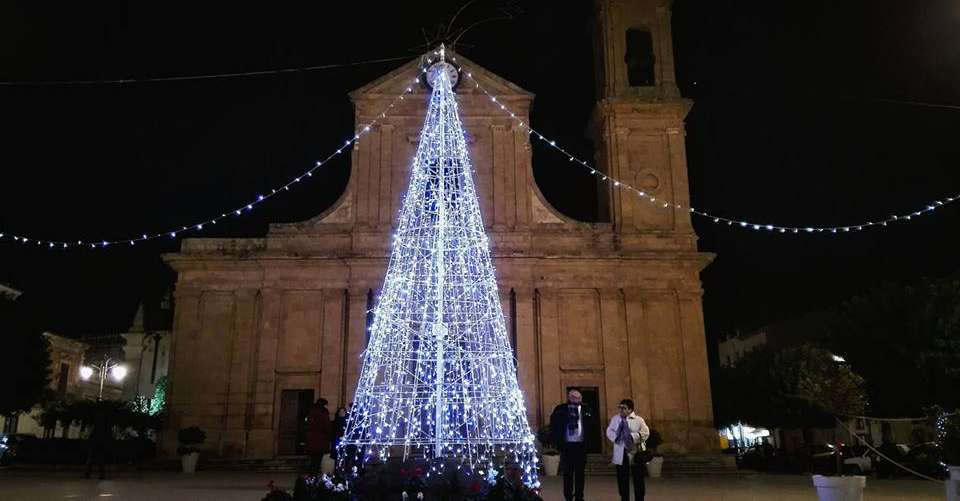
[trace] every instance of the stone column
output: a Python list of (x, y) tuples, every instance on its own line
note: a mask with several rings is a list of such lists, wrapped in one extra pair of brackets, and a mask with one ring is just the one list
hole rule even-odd
[(532, 193), (532, 167), (530, 163), (530, 151), (529, 136), (526, 129), (515, 126), (511, 129), (513, 136), (513, 161), (515, 177), (516, 217), (516, 224), (521, 226), (529, 224), (531, 220), (530, 204)]
[(230, 359), (224, 421), (221, 448), (221, 454), (225, 457), (238, 457), (246, 454), (246, 431), (248, 424), (249, 403), (253, 394), (251, 390), (251, 365), (256, 362), (251, 355), (254, 351), (255, 335), (257, 328), (257, 310), (259, 298), (258, 290), (252, 289), (240, 289), (234, 292), (235, 309), (233, 350)]
[(321, 368), (320, 395), (331, 400), (331, 411), (346, 404), (343, 399), (345, 388), (343, 360), (344, 362), (344, 335), (347, 326), (346, 317), (347, 301), (345, 291), (341, 289), (324, 289), (323, 296), (322, 355)]
[(701, 291), (681, 291), (678, 296), (685, 361), (686, 386), (689, 412), (690, 427), (688, 446), (691, 450), (703, 452), (716, 452), (718, 445), (713, 420), (712, 400), (709, 376), (707, 352), (702, 309)]
[(180, 287), (175, 291), (176, 305), (169, 359), (169, 367), (167, 393), (167, 403), (169, 410), (166, 425), (166, 432), (163, 436), (162, 454), (172, 456), (176, 455), (177, 441), (177, 431), (189, 420), (192, 391), (189, 376), (198, 362), (196, 346), (197, 338), (200, 328), (200, 306), (201, 290), (185, 287)]
[(256, 351), (255, 382), (252, 399), (252, 412), (248, 404), (248, 424), (246, 456), (250, 458), (270, 458), (275, 456), (276, 446), (275, 414), (276, 392), (276, 362), (282, 319), (282, 310), (283, 290), (268, 288), (261, 291), (259, 323), (257, 327), (258, 339)]
[(369, 288), (350, 288), (348, 295), (348, 320), (344, 346), (345, 354), (345, 391), (342, 400), (348, 403), (353, 401), (362, 367), (362, 352), (366, 348), (367, 330), (367, 302)]
[(526, 405), (528, 421), (533, 429), (537, 429), (546, 421), (548, 416), (544, 416), (541, 411), (540, 376), (540, 364), (538, 334), (536, 328), (535, 291), (531, 288), (515, 288), (516, 342), (516, 348), (518, 363), (518, 375), (520, 387), (524, 394)]
[[(628, 139), (630, 134), (630, 129), (623, 127), (615, 127), (615, 121), (611, 111), (604, 119), (605, 133), (609, 139), (607, 145), (608, 170), (607, 175), (616, 179), (625, 179), (629, 170)], [(625, 197), (625, 191), (615, 186), (610, 181), (601, 183), (608, 192), (611, 215), (611, 220), (616, 231), (631, 230), (636, 224), (632, 209), (636, 202), (635, 197)]]
[(397, 216), (393, 210), (391, 202), (393, 198), (391, 191), (394, 185), (392, 178), (394, 173), (393, 158), (393, 140), (395, 127), (391, 124), (383, 124), (379, 126), (380, 132), (380, 142), (379, 146), (380, 160), (379, 165), (380, 185), (379, 198), (378, 202), (379, 206), (379, 225), (389, 227), (393, 222)]
[(504, 140), (506, 128), (502, 125), (498, 124), (491, 124), (491, 164), (493, 203), (493, 217), (490, 223), (493, 228), (499, 228), (509, 223), (507, 219), (506, 206), (506, 199), (509, 195), (506, 190), (506, 170), (504, 150)]
[(629, 360), (629, 369), (633, 399), (637, 413), (645, 418), (651, 418), (654, 404), (652, 399), (651, 382), (649, 371), (650, 344), (649, 335), (645, 327), (643, 300), (641, 289), (637, 288), (623, 288), (625, 303), (627, 342), (627, 352)]
[(360, 156), (363, 164), (368, 173), (366, 196), (366, 200), (363, 201), (368, 209), (363, 220), (367, 224), (371, 226), (378, 226), (380, 215), (379, 206), (387, 201), (380, 198), (381, 171), (385, 168), (382, 164), (380, 155), (381, 149), (380, 139), (381, 131), (380, 127), (374, 127), (368, 132), (367, 136), (360, 139), (356, 145), (354, 153)]
[(540, 364), (542, 377), (541, 396), (541, 416), (548, 418), (552, 411), (554, 406), (563, 400), (564, 394), (561, 378), (560, 363), (560, 346), (558, 322), (558, 298), (557, 291), (552, 289), (541, 289), (539, 292), (537, 314), (539, 322), (540, 332), (538, 338), (540, 342)]
[(623, 292), (619, 289), (607, 288), (600, 288), (599, 292), (600, 298), (604, 377), (604, 384), (606, 391), (607, 402), (600, 402), (608, 409), (614, 409), (619, 401), (624, 398), (632, 398), (633, 393), (630, 369), (630, 359), (628, 351), (628, 344), (625, 305)]
[(644, 292), (644, 329), (651, 334), (648, 338), (650, 350), (649, 363), (650, 387), (652, 399), (652, 415), (665, 441), (685, 446), (687, 440), (689, 425), (689, 411), (686, 378), (686, 364), (682, 336), (680, 329), (680, 314), (674, 290), (652, 290)]
[(693, 231), (689, 210), (689, 187), (685, 151), (684, 130), (681, 123), (679, 127), (670, 127), (666, 129), (666, 137), (668, 148), (668, 154), (669, 170), (672, 181), (672, 200), (682, 205), (684, 210), (676, 209), (672, 210), (674, 230), (688, 232)]
[(676, 83), (671, 22), (671, 13), (669, 5), (658, 5), (656, 10), (658, 27), (656, 31), (658, 38), (655, 45), (658, 47), (656, 65), (658, 69), (657, 82), (661, 97), (670, 98), (680, 98), (680, 93)]

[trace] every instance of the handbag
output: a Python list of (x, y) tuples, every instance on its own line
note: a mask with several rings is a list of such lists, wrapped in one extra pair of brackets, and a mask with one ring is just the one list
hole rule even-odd
[(654, 453), (648, 449), (641, 449), (638, 444), (638, 449), (635, 454), (635, 462), (643, 464), (649, 463), (654, 457)]

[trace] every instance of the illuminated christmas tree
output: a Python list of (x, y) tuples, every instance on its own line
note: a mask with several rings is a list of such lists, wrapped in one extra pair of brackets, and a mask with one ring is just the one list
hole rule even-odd
[(487, 477), (509, 464), (517, 468), (527, 486), (538, 486), (534, 440), (527, 422), (524, 403), (509, 342), (464, 135), (451, 80), (457, 69), (445, 60), (441, 49), (441, 60), (426, 73), (432, 92), (397, 230), (382, 291), (375, 310), (357, 391), (341, 447), (341, 468), (395, 457), (428, 461), (433, 472), (453, 467)]

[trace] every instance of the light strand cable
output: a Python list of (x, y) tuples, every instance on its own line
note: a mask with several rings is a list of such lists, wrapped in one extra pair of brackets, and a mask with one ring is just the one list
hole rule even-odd
[(31, 81), (0, 81), (0, 86), (54, 86), (77, 85), (105, 85), (199, 80), (233, 78), (304, 72), (349, 67), (411, 59), (411, 55), (390, 57), (343, 63), (334, 63), (321, 65), (253, 71), (210, 74), (124, 79), (59, 80)]

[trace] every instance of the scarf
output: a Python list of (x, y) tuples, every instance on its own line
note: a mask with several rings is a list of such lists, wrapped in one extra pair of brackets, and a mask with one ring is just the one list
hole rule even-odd
[(579, 405), (568, 405), (568, 409), (567, 430), (568, 435), (575, 435), (577, 431), (579, 424), (580, 418)]
[(628, 419), (622, 416), (617, 433), (616, 443), (621, 444), (628, 451), (632, 449), (634, 445), (634, 441), (628, 423)]

